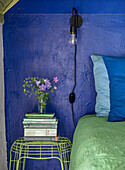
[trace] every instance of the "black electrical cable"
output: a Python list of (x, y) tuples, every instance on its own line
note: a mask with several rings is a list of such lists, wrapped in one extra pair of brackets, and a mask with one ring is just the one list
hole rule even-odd
[(74, 118), (74, 114), (73, 103), (71, 105), (72, 112), (72, 116), (75, 129), (76, 127), (76, 126)]
[(73, 94), (74, 92), (74, 90), (76, 86), (76, 60), (77, 48), (77, 44), (75, 44), (75, 48), (74, 59), (74, 86), (72, 92)]
[[(72, 17), (70, 19), (70, 34), (74, 34), (76, 37), (74, 38), (77, 38), (77, 28), (78, 28), (82, 25), (83, 21), (81, 17), (77, 14), (77, 10), (74, 8), (72, 8)], [(74, 118), (74, 113), (73, 104), (75, 101), (75, 95), (74, 91), (76, 86), (76, 59), (77, 49), (77, 45), (75, 41), (75, 46), (74, 61), (74, 86), (72, 92), (71, 94), (70, 92), (69, 99), (70, 103), (71, 103), (72, 114), (73, 122), (76, 129), (75, 119)]]
[(77, 48), (77, 44), (75, 44), (75, 48), (74, 59), (74, 86), (71, 94), (69, 95), (73, 95), (71, 97), (73, 98), (73, 102), (71, 102), (72, 118), (73, 118), (74, 127), (76, 128), (75, 120), (74, 117), (74, 113), (73, 104), (75, 100), (75, 96), (74, 92), (76, 85), (76, 60)]

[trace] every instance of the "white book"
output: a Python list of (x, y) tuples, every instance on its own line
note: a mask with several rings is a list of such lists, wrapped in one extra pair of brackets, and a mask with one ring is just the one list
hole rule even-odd
[(57, 128), (53, 129), (37, 129), (35, 128), (36, 129), (31, 128), (33, 129), (27, 128), (25, 128), (24, 131), (24, 136), (57, 136)]
[(44, 122), (35, 121), (31, 122), (29, 121), (30, 122), (25, 122), (23, 121), (24, 126), (26, 123), (27, 125), (30, 124), (30, 125), (33, 124), (58, 124), (58, 119), (55, 123), (54, 121), (52, 122), (46, 122), (42, 121)]

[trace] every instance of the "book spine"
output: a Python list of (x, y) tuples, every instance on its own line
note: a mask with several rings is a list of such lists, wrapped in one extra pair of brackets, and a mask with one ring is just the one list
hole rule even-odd
[(46, 116), (48, 117), (43, 116), (45, 117), (35, 116), (30, 117), (32, 116), (27, 116), (26, 120), (27, 119), (52, 119), (52, 117), (51, 117)]
[(29, 125), (33, 124), (31, 125), (35, 124), (33, 125), (37, 124), (35, 125), (40, 124), (38, 125), (43, 124), (57, 124), (58, 122), (59, 121), (51, 122), (47, 121), (49, 122), (40, 122), (36, 121), (38, 122), (34, 121), (35, 122), (26, 121), (24, 122), (23, 120), (23, 124), (26, 125), (26, 124)]
[(58, 141), (58, 137), (57, 136), (53, 137), (52, 136), (48, 137), (49, 136), (43, 137), (31, 137), (33, 136), (30, 137), (24, 136), (24, 140), (27, 141)]
[(57, 136), (57, 129), (33, 129), (27, 128), (29, 129), (25, 128), (24, 131), (24, 136)]
[(30, 124), (26, 125), (28, 124), (24, 125), (24, 128), (45, 128), (43, 129), (48, 128), (57, 128), (57, 124), (46, 124), (48, 125), (44, 124), (39, 125), (37, 124), (38, 125), (34, 124), (36, 125)]
[(45, 118), (35, 119), (30, 119), (24, 118), (24, 120), (22, 121), (26, 122), (30, 122), (35, 121), (39, 122), (40, 121), (42, 122), (47, 121), (45, 122), (51, 121), (49, 122), (53, 121), (56, 121), (57, 119), (56, 118), (46, 119), (47, 118), (43, 119)]
[(54, 113), (50, 114), (42, 114), (36, 113), (38, 114), (30, 113), (32, 114), (28, 113), (24, 115), (27, 117), (29, 116), (30, 117), (34, 117), (34, 116), (38, 117), (36, 116), (41, 117), (53, 117), (55, 114)]

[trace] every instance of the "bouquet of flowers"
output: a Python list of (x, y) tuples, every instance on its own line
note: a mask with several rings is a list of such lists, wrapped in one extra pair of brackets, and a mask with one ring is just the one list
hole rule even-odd
[(38, 106), (41, 113), (43, 113), (43, 111), (46, 106), (46, 101), (44, 100), (48, 99), (46, 100), (51, 100), (50, 97), (48, 97), (49, 94), (55, 92), (53, 91), (57, 89), (57, 86), (54, 84), (58, 82), (58, 78), (56, 77), (54, 77), (52, 82), (50, 82), (50, 80), (48, 78), (44, 79), (45, 78), (31, 77), (27, 77), (29, 78), (25, 78), (23, 86), (24, 87), (24, 91), (25, 95), (29, 95), (30, 98), (33, 95), (37, 98), (39, 102)]

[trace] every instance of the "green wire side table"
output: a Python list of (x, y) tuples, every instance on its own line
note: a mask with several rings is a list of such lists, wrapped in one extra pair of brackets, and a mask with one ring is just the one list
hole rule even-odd
[(26, 159), (47, 159), (57, 159), (60, 161), (62, 170), (68, 170), (70, 161), (70, 157), (71, 147), (72, 146), (71, 142), (68, 138), (64, 137), (59, 137), (59, 138), (58, 142), (44, 141), (24, 141), (24, 137), (20, 137), (12, 144), (10, 152), (10, 159), (9, 170), (18, 170), (20, 169), (25, 170), (25, 167)]

